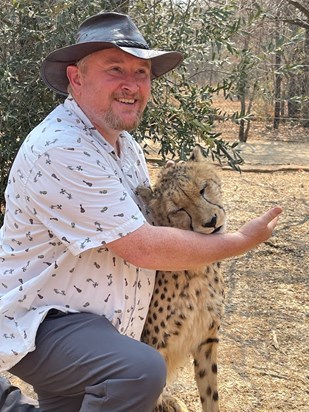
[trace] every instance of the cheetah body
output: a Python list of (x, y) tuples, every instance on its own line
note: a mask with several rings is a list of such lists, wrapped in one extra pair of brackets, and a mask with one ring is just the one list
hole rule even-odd
[[(219, 261), (209, 265), (188, 270), (173, 272), (157, 271), (156, 280), (152, 299), (142, 336), (142, 341), (157, 348), (166, 360), (169, 383), (173, 380), (177, 369), (187, 358), (190, 353), (194, 360), (195, 378), (199, 391), (203, 412), (214, 412), (219, 410), (217, 384), (217, 355), (218, 333), (224, 310), (224, 284)], [(194, 150), (191, 161), (176, 164), (163, 170), (153, 190), (145, 188), (139, 188), (138, 193), (142, 197), (152, 216), (155, 225), (175, 227), (207, 234), (224, 231), (225, 223), (225, 211), (222, 205), (221, 182), (213, 167), (209, 165), (202, 154), (201, 150), (198, 145)], [(156, 411), (182, 411), (175, 406), (164, 405), (164, 396), (158, 403)]]

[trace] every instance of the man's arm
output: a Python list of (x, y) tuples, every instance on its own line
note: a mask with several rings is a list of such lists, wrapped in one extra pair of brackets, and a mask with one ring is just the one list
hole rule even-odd
[(256, 218), (251, 220), (234, 233), (230, 233), (205, 235), (190, 231), (167, 227), (157, 227), (145, 224), (137, 230), (122, 238), (108, 244), (108, 247), (115, 253), (127, 261), (139, 267), (158, 270), (182, 270), (189, 269), (242, 254), (264, 242), (270, 237), (277, 223), (278, 217), (282, 210), (280, 207), (275, 207), (264, 214)]

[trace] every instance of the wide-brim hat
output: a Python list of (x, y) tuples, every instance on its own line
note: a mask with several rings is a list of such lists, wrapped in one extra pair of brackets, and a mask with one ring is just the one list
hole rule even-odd
[(41, 66), (41, 77), (47, 86), (58, 93), (67, 95), (68, 80), (66, 72), (67, 66), (74, 64), (91, 53), (101, 50), (111, 48), (117, 48), (129, 54), (142, 59), (151, 60), (151, 75), (152, 79), (157, 78), (169, 72), (181, 63), (183, 59), (182, 53), (175, 51), (151, 50), (146, 41), (129, 16), (119, 13), (109, 12), (95, 15), (85, 20), (79, 27), (76, 38), (76, 43), (56, 50), (52, 52), (46, 57)]

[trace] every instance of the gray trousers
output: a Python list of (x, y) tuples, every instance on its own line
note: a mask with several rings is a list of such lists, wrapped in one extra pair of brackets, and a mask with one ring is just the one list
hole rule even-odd
[(147, 345), (120, 334), (105, 317), (87, 313), (50, 316), (46, 318), (39, 328), (36, 339), (36, 350), (30, 353), (9, 371), (33, 386), (34, 390), (38, 395), (41, 412), (148, 412), (152, 411), (156, 402), (164, 387), (166, 376), (166, 368), (164, 360), (158, 352)]
[(32, 399), (24, 395), (19, 388), (13, 385), (4, 377), (0, 375), (0, 412), (40, 412), (35, 399)]

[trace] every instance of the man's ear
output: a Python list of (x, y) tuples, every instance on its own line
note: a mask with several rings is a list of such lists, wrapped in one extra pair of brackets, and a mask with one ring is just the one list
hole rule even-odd
[(78, 96), (80, 94), (81, 82), (80, 75), (80, 71), (78, 67), (74, 65), (69, 65), (66, 71), (69, 82), (70, 85), (73, 93)]

